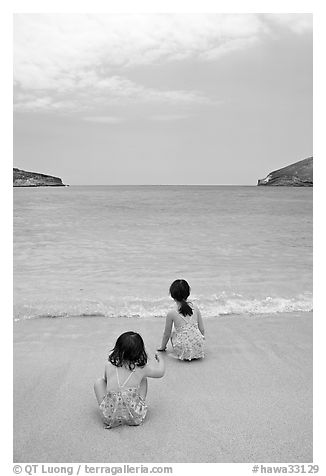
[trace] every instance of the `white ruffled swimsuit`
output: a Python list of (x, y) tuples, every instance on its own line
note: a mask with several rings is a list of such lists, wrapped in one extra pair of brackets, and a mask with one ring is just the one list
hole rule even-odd
[(179, 314), (181, 318), (185, 321), (184, 325), (178, 328), (172, 333), (171, 340), (174, 351), (180, 360), (189, 360), (203, 358), (204, 356), (204, 337), (201, 333), (198, 327), (197, 319), (197, 315), (195, 310), (193, 310), (193, 314), (190, 316), (186, 316), (186, 317), (181, 314)]

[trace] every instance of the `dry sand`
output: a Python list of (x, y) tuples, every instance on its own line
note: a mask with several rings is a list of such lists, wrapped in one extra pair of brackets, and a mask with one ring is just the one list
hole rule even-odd
[(295, 313), (260, 317), (236, 316), (205, 320), (207, 355), (204, 360), (189, 363), (176, 360), (169, 353), (165, 353), (166, 373), (162, 379), (150, 379), (147, 399), (149, 410), (145, 423), (139, 427), (121, 427), (105, 431), (101, 420), (93, 390), (94, 380), (103, 375), (104, 362), (118, 335), (127, 330), (140, 331), (150, 353), (160, 345), (164, 321), (159, 320), (89, 318), (39, 319), (14, 323), (14, 462), (103, 462), (107, 463), (130, 462), (159, 463), (170, 462), (312, 462), (312, 313)]

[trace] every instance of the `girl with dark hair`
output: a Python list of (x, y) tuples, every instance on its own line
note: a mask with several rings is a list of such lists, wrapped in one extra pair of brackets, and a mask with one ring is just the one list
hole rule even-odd
[[(176, 303), (177, 309), (171, 311), (167, 314), (165, 327), (161, 347), (157, 350), (165, 352), (168, 341), (171, 337), (172, 346), (175, 353), (180, 360), (190, 360), (204, 358), (204, 327), (202, 318), (199, 309), (187, 300), (190, 294), (190, 289), (189, 284), (184, 280), (180, 279), (173, 282), (170, 287), (170, 294)], [(174, 324), (174, 332), (171, 331)]]
[(130, 425), (139, 425), (144, 421), (147, 411), (147, 406), (145, 402), (145, 398), (147, 393), (147, 377), (158, 378), (163, 377), (165, 370), (164, 360), (155, 353), (155, 362), (149, 363), (143, 340), (141, 336), (137, 333), (130, 331), (119, 336), (105, 366), (104, 378), (98, 379), (95, 383), (94, 388), (96, 396), (103, 419), (107, 429), (115, 427), (123, 424)]

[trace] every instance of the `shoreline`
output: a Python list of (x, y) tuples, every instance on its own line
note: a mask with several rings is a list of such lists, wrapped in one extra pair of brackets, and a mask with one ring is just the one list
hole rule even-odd
[(105, 360), (118, 335), (127, 330), (135, 330), (143, 336), (147, 351), (151, 356), (160, 344), (165, 320), (156, 318), (107, 318), (103, 317), (45, 318), (22, 320), (13, 323), (14, 337), (14, 462), (135, 462), (168, 462), (172, 463), (197, 462), (229, 463), (246, 462), (312, 462), (312, 312), (297, 312), (267, 316), (226, 316), (205, 320), (206, 336), (206, 356), (204, 360), (189, 363), (178, 361), (168, 351), (164, 356), (166, 363), (166, 373), (162, 379), (150, 379), (147, 400), (149, 410), (144, 424), (139, 427), (121, 427), (105, 431), (101, 420), (93, 390), (93, 382), (103, 374)]
[[(163, 315), (147, 315), (143, 316), (137, 315), (126, 316), (126, 315), (115, 316), (100, 314), (93, 314), (89, 314), (73, 315), (72, 314), (56, 315), (48, 314), (19, 317), (13, 317), (13, 322), (15, 323), (28, 321), (41, 320), (89, 319), (116, 320), (139, 321), (160, 322), (164, 321), (166, 317), (166, 313)], [(289, 317), (302, 314), (313, 315), (313, 309), (308, 310), (275, 311), (271, 312), (264, 311), (260, 312), (244, 312), (240, 313), (236, 312), (232, 313), (223, 313), (215, 315), (205, 315), (205, 321), (211, 321), (223, 319), (241, 319), (246, 318), (254, 320), (260, 320), (267, 318), (279, 317), (284, 315)], [(202, 314), (205, 311), (201, 310)]]

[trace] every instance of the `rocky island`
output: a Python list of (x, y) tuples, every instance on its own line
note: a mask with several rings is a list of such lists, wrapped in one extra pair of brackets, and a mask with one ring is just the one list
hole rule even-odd
[(13, 168), (13, 187), (27, 187), (58, 186), (65, 186), (60, 178), (52, 176), (39, 173), (30, 172), (18, 169), (19, 168)]
[(258, 186), (284, 186), (307, 187), (313, 187), (313, 157), (309, 157), (300, 161), (277, 170), (270, 173), (263, 179), (258, 180)]

